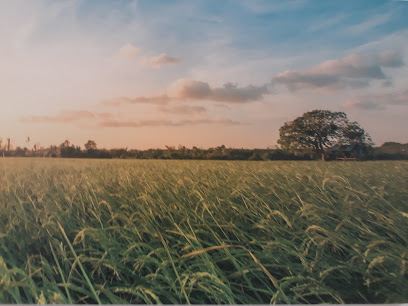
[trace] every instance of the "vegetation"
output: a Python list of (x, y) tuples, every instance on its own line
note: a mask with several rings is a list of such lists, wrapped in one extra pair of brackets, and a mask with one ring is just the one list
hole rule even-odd
[[(129, 150), (126, 148), (102, 149), (98, 149), (95, 142), (91, 140), (85, 143), (93, 145), (83, 150), (78, 146), (71, 144), (68, 140), (63, 142), (60, 146), (51, 146), (47, 148), (40, 147), (31, 149), (18, 147), (14, 150), (0, 147), (0, 155), (8, 157), (46, 157), (79, 158), (105, 158), (109, 159), (113, 158), (128, 159), (178, 159), (219, 160), (250, 160), (254, 161), (281, 160), (311, 160), (319, 158), (319, 155), (309, 150), (302, 152), (291, 152), (279, 148), (267, 149), (245, 149), (229, 148), (222, 146), (204, 149), (195, 147), (191, 148), (180, 146), (178, 148), (167, 146), (166, 149)], [(359, 159), (370, 160), (408, 160), (408, 144), (404, 144), (388, 142), (379, 147), (367, 148), (364, 155), (358, 155)], [(336, 155), (331, 152), (325, 152), (327, 160), (335, 159)]]
[[(350, 157), (361, 160), (389, 159), (394, 160), (408, 160), (408, 144), (403, 145), (395, 142), (386, 142), (381, 147), (373, 148), (373, 143), (370, 137), (357, 122), (350, 122), (344, 112), (333, 112), (326, 110), (315, 110), (305, 113), (293, 121), (287, 122), (280, 128), (279, 147), (264, 149), (227, 148), (223, 145), (213, 148), (206, 149), (197, 147), (189, 148), (181, 145), (177, 148), (169, 146), (165, 149), (131, 150), (127, 148), (98, 149), (95, 140), (88, 140), (84, 145), (84, 150), (66, 140), (58, 146), (53, 145), (47, 148), (41, 147), (38, 143), (33, 145), (32, 149), (18, 147), (13, 151), (9, 137), (4, 145), (0, 137), (0, 152), (3, 156), (20, 157), (52, 157), (75, 158), (98, 158), (149, 159), (179, 159), (226, 160), (256, 160), (260, 161), (275, 160), (311, 160), (320, 158), (324, 160), (332, 160), (343, 157)], [(353, 152), (349, 150), (345, 153), (341, 148), (351, 146), (359, 149)], [(339, 148), (332, 150), (335, 145)], [(30, 143), (30, 136), (26, 142)]]
[(377, 148), (375, 148), (375, 158), (381, 160), (399, 160), (408, 159), (408, 142), (407, 144), (403, 144), (395, 142), (386, 142), (381, 146)]
[(361, 128), (357, 122), (350, 122), (344, 112), (333, 112), (326, 110), (315, 110), (307, 112), (293, 121), (287, 122), (280, 128), (280, 138), (278, 142), (284, 150), (301, 153), (311, 151), (321, 156), (322, 160), (325, 160), (328, 150), (336, 144), (343, 145), (359, 144), (369, 149), (373, 144), (369, 135)]
[(2, 158), (0, 165), (0, 302), (6, 303), (240, 303), (399, 303), (408, 301), (408, 236), (408, 163), (395, 161), (362, 163), (278, 162), (178, 161), (96, 160)]
[(47, 148), (40, 147), (31, 149), (18, 147), (14, 150), (9, 150), (5, 147), (2, 148), (0, 143), (0, 154), (7, 157), (44, 157), (81, 158), (109, 158), (136, 159), (195, 159), (218, 160), (308, 160), (313, 159), (313, 155), (307, 154), (300, 156), (296, 156), (292, 153), (284, 151), (278, 148), (272, 149), (244, 149), (228, 148), (223, 145), (222, 146), (205, 149), (196, 147), (190, 148), (183, 146), (176, 147), (166, 146), (166, 149), (129, 150), (126, 148), (98, 149), (95, 141), (90, 140), (86, 143), (83, 151), (80, 146), (72, 144), (67, 140), (58, 146), (51, 146)]

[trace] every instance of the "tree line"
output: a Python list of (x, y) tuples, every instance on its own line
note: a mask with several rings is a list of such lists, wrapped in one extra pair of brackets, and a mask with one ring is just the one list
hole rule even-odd
[[(114, 158), (129, 159), (176, 159), (219, 160), (248, 160), (259, 161), (282, 160), (311, 160), (320, 159), (320, 155), (312, 152), (295, 153), (284, 150), (280, 148), (256, 149), (232, 148), (228, 148), (223, 145), (218, 147), (202, 148), (195, 147), (189, 148), (183, 146), (173, 147), (169, 146), (165, 149), (150, 149), (142, 150), (122, 148), (102, 149), (97, 148), (93, 149), (83, 149), (79, 146), (72, 144), (67, 145), (68, 141), (64, 141), (64, 143), (58, 146), (53, 145), (46, 148), (29, 149), (26, 147), (18, 147), (8, 150), (3, 146), (0, 150), (0, 155), (8, 157), (38, 157), (61, 158), (103, 158), (110, 159)], [(393, 142), (386, 142), (382, 146), (374, 147), (360, 159), (371, 160), (408, 160), (408, 143), (404, 144)], [(329, 156), (326, 160), (334, 160), (335, 158)]]
[[(164, 149), (154, 149), (140, 150), (123, 148), (103, 149), (98, 148), (95, 141), (89, 140), (85, 143), (83, 149), (67, 140), (59, 145), (52, 145), (46, 148), (40, 146), (36, 144), (30, 149), (18, 146), (14, 149), (11, 145), (9, 137), (5, 143), (0, 137), (0, 152), (3, 156), (22, 157), (78, 158), (112, 158), (135, 159), (187, 159), (210, 160), (252, 160), (256, 161), (281, 160), (312, 160), (316, 159), (333, 160), (343, 157), (362, 160), (403, 159), (408, 160), (408, 144), (402, 144), (395, 142), (387, 142), (379, 147), (375, 147), (370, 137), (358, 123), (349, 121), (345, 113), (320, 110), (315, 110), (306, 113), (292, 121), (286, 122), (280, 129), (280, 137), (278, 141), (279, 146), (273, 148), (261, 149), (228, 148), (224, 145), (205, 149), (196, 147), (188, 148), (181, 145), (177, 147), (168, 146)], [(30, 142), (29, 136), (26, 143)]]
[(143, 150), (120, 148), (105, 149), (96, 147), (88, 148), (86, 146), (89, 142), (96, 143), (91, 140), (86, 143), (84, 147), (72, 144), (67, 140), (57, 146), (53, 145), (46, 148), (29, 149), (26, 147), (18, 147), (8, 150), (4, 146), (0, 149), (0, 153), (4, 156), (13, 157), (38, 157), (61, 158), (99, 158), (144, 159), (187, 159), (210, 160), (310, 160), (312, 156), (300, 155), (296, 155), (278, 148), (268, 149), (258, 149), (228, 148), (223, 145), (217, 147), (203, 148), (195, 147), (189, 148), (181, 145), (177, 147), (170, 146), (166, 146), (166, 149), (154, 148)]

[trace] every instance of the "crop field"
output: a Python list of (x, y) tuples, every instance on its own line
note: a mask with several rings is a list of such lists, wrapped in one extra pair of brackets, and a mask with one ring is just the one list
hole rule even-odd
[(296, 303), (397, 303), (408, 302), (408, 162), (234, 162), (214, 161), (90, 160), (2, 158), (0, 162), (0, 302), (7, 303)]

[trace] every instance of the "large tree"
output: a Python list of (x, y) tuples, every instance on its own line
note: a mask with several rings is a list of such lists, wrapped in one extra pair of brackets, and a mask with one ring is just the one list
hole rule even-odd
[(342, 145), (359, 144), (365, 146), (372, 146), (372, 142), (370, 137), (358, 123), (349, 121), (344, 112), (334, 112), (326, 110), (314, 110), (306, 113), (292, 121), (284, 123), (280, 130), (280, 138), (277, 143), (284, 149), (293, 152), (304, 152), (311, 151), (321, 156), (322, 160), (325, 160), (325, 153), (328, 149), (336, 144)]

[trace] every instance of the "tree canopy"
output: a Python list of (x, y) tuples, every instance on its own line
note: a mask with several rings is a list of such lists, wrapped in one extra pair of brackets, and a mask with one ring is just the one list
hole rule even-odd
[(366, 147), (373, 145), (371, 138), (357, 122), (350, 122), (344, 112), (334, 112), (327, 110), (314, 110), (306, 113), (292, 121), (286, 122), (280, 129), (280, 138), (278, 142), (284, 150), (288, 150), (294, 152), (302, 152), (311, 151), (322, 156), (323, 161), (325, 158), (325, 153), (328, 149), (336, 144), (343, 145), (348, 145), (357, 143)]
[(97, 150), (97, 145), (95, 141), (93, 140), (88, 140), (84, 145), (86, 150), (89, 152), (89, 151), (93, 151)]

